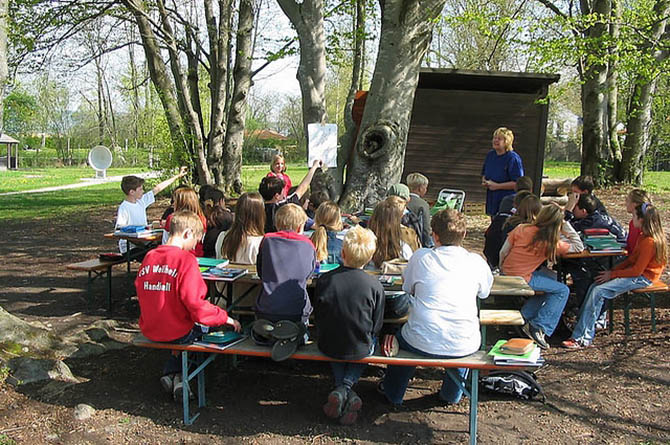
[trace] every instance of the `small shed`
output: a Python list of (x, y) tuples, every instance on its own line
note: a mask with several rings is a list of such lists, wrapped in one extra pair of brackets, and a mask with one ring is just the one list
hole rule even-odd
[(410, 172), (421, 172), (430, 179), (428, 199), (434, 199), (441, 188), (453, 188), (465, 190), (468, 202), (485, 202), (486, 191), (481, 185), (481, 170), (486, 155), (491, 148), (492, 134), (497, 127), (508, 127), (515, 134), (514, 147), (522, 158), (526, 174), (533, 178), (536, 194), (540, 189), (543, 166), (549, 103), (546, 98), (549, 85), (558, 81), (560, 75), (505, 72), (471, 71), (448, 69), (421, 69), (414, 102), (406, 150), (403, 181)]
[[(0, 146), (6, 146), (6, 157), (0, 157), (0, 170), (14, 169), (18, 169), (19, 165), (19, 141), (4, 133), (0, 133)], [(13, 147), (15, 155), (12, 158), (12, 151)]]

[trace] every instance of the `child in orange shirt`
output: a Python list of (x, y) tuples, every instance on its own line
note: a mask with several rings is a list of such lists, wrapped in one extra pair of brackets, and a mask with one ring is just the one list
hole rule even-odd
[[(520, 225), (510, 232), (500, 252), (501, 269), (505, 275), (515, 275), (522, 276), (534, 290), (543, 292), (543, 294), (534, 296), (528, 299), (520, 311), (526, 323), (522, 330), (543, 349), (550, 348), (544, 337), (552, 335), (561, 316), (569, 295), (569, 289), (565, 284), (558, 282), (546, 268), (537, 269), (548, 259), (554, 262), (557, 257), (569, 252), (580, 252), (584, 248), (579, 236), (569, 224), (563, 220), (563, 210), (555, 205), (547, 205), (542, 208), (533, 223)], [(560, 240), (561, 233), (567, 238), (567, 242)]]
[(612, 299), (619, 295), (634, 289), (647, 287), (659, 279), (667, 262), (668, 249), (658, 210), (651, 204), (645, 203), (636, 207), (633, 217), (634, 226), (641, 230), (641, 235), (633, 252), (627, 259), (610, 270), (601, 272), (596, 278), (589, 290), (580, 312), (580, 316), (570, 338), (562, 343), (563, 348), (576, 349), (588, 346), (592, 343), (595, 333), (595, 322), (598, 317), (605, 299)]
[(270, 166), (270, 172), (265, 176), (270, 177), (276, 177), (280, 179), (284, 182), (283, 196), (289, 196), (289, 191), (292, 187), (292, 183), (290, 177), (285, 173), (287, 169), (285, 159), (281, 154), (278, 154), (273, 157), (273, 160)]

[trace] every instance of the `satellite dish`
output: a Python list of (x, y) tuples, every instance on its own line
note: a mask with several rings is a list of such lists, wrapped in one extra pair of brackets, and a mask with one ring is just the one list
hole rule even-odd
[(96, 178), (106, 178), (106, 169), (110, 167), (112, 163), (112, 154), (108, 148), (104, 146), (99, 145), (94, 147), (89, 151), (88, 158), (88, 162), (91, 167), (96, 171)]

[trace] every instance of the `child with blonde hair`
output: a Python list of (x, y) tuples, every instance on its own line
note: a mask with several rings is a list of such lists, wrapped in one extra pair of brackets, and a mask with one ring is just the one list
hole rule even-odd
[[(362, 269), (370, 260), (376, 249), (376, 238), (372, 231), (356, 226), (348, 231), (345, 235), (341, 253), (343, 266), (324, 274), (317, 280), (315, 292), (315, 319), (318, 335), (318, 349), (329, 357), (338, 360), (359, 360), (370, 355), (374, 352), (376, 341), (383, 324), (385, 299), (383, 287), (376, 278), (366, 273)], [(355, 421), (362, 406), (362, 400), (353, 389), (367, 365), (360, 363), (350, 363), (338, 361), (331, 363), (336, 387), (331, 391), (323, 408), (326, 415), (331, 418), (337, 418), (341, 424), (351, 424)]]
[(315, 250), (311, 240), (302, 234), (307, 217), (303, 209), (295, 204), (285, 204), (276, 211), (275, 218), (276, 232), (266, 233), (261, 243), (256, 262), (258, 274), (262, 281), (262, 288), (256, 302), (256, 316), (274, 322), (281, 320), (300, 321), (307, 324), (312, 308), (306, 288), (307, 280), (315, 269), (317, 263)]
[[(558, 282), (551, 272), (545, 268), (537, 269), (547, 260), (555, 262), (558, 256), (571, 252), (579, 252), (583, 250), (583, 245), (579, 236), (569, 224), (563, 220), (563, 210), (555, 205), (545, 205), (541, 210), (532, 224), (521, 224), (509, 233), (500, 253), (501, 270), (506, 275), (522, 276), (535, 291), (542, 291), (542, 295), (536, 295), (528, 299), (521, 309), (521, 313), (526, 323), (522, 330), (543, 349), (550, 348), (544, 336), (552, 336), (569, 296), (569, 289), (565, 284)], [(567, 242), (561, 240), (561, 235), (566, 236)]]
[(570, 349), (577, 349), (591, 345), (595, 335), (595, 324), (605, 300), (614, 298), (631, 290), (647, 287), (659, 279), (667, 262), (668, 248), (665, 234), (662, 227), (660, 213), (652, 204), (644, 203), (635, 208), (633, 218), (634, 226), (641, 230), (641, 235), (634, 250), (626, 259), (611, 270), (602, 271), (595, 279), (595, 283), (591, 285), (580, 311), (579, 319), (570, 338), (562, 343), (563, 347)]
[(311, 238), (316, 250), (318, 261), (323, 263), (336, 264), (342, 264), (341, 253), (343, 240), (337, 236), (343, 229), (340, 207), (332, 201), (325, 201), (316, 209), (313, 228), (314, 232)]
[(284, 182), (284, 186), (283, 191), (284, 196), (289, 196), (289, 191), (292, 187), (292, 183), (290, 177), (286, 173), (287, 168), (284, 156), (280, 154), (276, 154), (273, 158), (270, 167), (270, 171), (265, 177), (275, 177), (280, 179)]

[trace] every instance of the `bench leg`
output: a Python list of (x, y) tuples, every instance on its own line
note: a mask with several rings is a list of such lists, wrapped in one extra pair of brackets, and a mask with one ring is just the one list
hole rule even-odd
[(609, 298), (608, 303), (608, 313), (609, 319), (608, 328), (609, 334), (613, 334), (614, 324), (614, 300)]
[(654, 293), (649, 293), (648, 296), (650, 300), (651, 318), (651, 324), (652, 332), (655, 333), (657, 332), (656, 327), (655, 306), (655, 297)]
[(191, 425), (196, 419), (200, 415), (197, 413), (192, 417), (190, 417), (189, 408), (189, 396), (190, 390), (188, 382), (188, 351), (182, 351), (181, 355), (182, 361), (182, 382), (183, 386), (182, 395), (183, 413), (184, 425)]
[(486, 325), (481, 325), (481, 345), (480, 350), (485, 350), (486, 348), (486, 335), (487, 329)]
[(92, 282), (94, 278), (92, 275), (92, 271), (88, 270), (87, 289), (87, 302), (89, 309), (92, 307)]
[(112, 266), (110, 265), (107, 269), (107, 295), (108, 309), (108, 313), (111, 314), (112, 312)]
[(479, 369), (470, 369), (470, 403), (469, 426), (469, 444), (474, 445), (477, 443), (477, 426), (478, 404), (478, 381)]
[(626, 294), (624, 297), (624, 318), (625, 336), (630, 336), (630, 316), (629, 312), (632, 305), (632, 300), (630, 294)]

